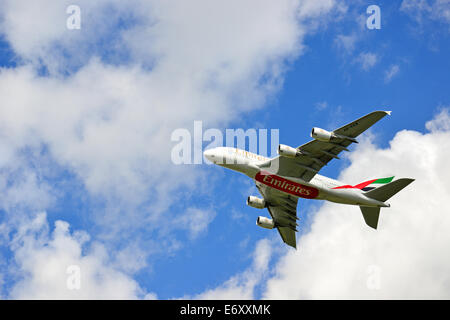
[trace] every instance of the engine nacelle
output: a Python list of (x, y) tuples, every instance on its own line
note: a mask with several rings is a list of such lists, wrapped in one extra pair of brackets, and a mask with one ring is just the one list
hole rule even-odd
[(260, 226), (260, 227), (268, 229), (272, 229), (275, 227), (275, 223), (274, 223), (273, 219), (272, 219), (265, 217), (259, 216), (256, 221), (256, 225)]
[(317, 140), (322, 141), (328, 142), (334, 137), (333, 133), (326, 130), (320, 128), (314, 127), (311, 132), (311, 137)]
[(281, 157), (282, 156), (293, 158), (296, 157), (299, 153), (300, 152), (296, 149), (289, 146), (283, 144), (279, 144), (278, 149), (278, 153)]
[(265, 208), (266, 204), (265, 200), (254, 196), (249, 196), (247, 199), (247, 205), (252, 207), (254, 208), (261, 209)]

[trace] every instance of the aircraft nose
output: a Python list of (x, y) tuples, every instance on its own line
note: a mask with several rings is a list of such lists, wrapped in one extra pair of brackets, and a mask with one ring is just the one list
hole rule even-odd
[(204, 154), (205, 158), (214, 163), (214, 161), (215, 155), (213, 150), (211, 149), (207, 149), (209, 150), (205, 150), (203, 154)]

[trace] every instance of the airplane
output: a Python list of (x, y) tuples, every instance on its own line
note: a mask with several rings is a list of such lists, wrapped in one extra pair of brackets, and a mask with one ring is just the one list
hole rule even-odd
[(269, 158), (237, 148), (227, 147), (220, 147), (204, 150), (204, 157), (212, 163), (244, 174), (253, 179), (262, 197), (248, 196), (246, 204), (257, 209), (268, 208), (271, 218), (259, 216), (256, 221), (256, 225), (268, 229), (277, 229), (284, 243), (292, 247), (297, 248), (296, 235), (298, 223), (297, 210), (298, 198), (332, 201), (336, 203), (359, 206), (366, 224), (373, 229), (377, 229), (379, 217), (380, 208), (390, 207), (387, 200), (414, 181), (414, 179), (406, 178), (396, 179), (392, 177), (368, 180), (355, 185), (350, 185), (318, 174), (321, 168), (328, 164), (332, 159), (339, 159), (339, 154), (343, 151), (349, 151), (348, 146), (354, 143), (358, 143), (357, 137), (385, 116), (390, 115), (392, 111), (375, 111), (362, 117), (331, 132), (320, 128), (314, 127), (310, 133), (313, 140), (296, 148), (281, 144), (278, 147), (278, 156)]

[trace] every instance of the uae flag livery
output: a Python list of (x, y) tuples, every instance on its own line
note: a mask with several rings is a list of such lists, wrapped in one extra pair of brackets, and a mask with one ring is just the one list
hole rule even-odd
[(312, 199), (318, 197), (318, 190), (315, 188), (307, 186), (294, 182), (273, 174), (267, 172), (261, 171), (255, 175), (255, 180), (261, 183), (273, 188), (293, 195), (298, 197)]

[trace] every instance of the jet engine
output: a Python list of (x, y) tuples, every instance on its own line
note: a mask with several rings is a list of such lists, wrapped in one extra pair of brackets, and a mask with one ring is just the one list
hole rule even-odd
[(292, 158), (296, 157), (299, 153), (300, 152), (296, 149), (289, 146), (283, 144), (279, 144), (278, 150), (278, 154), (281, 156), (289, 157)]
[(265, 208), (266, 204), (265, 200), (254, 196), (248, 196), (246, 204), (254, 208), (261, 209)]
[(268, 229), (272, 229), (275, 227), (275, 223), (274, 223), (273, 219), (272, 219), (265, 217), (259, 216), (256, 221), (256, 225), (260, 226), (260, 227)]
[(333, 133), (326, 130), (320, 128), (314, 127), (311, 132), (311, 137), (317, 140), (322, 141), (329, 142), (334, 136), (334, 134)]

